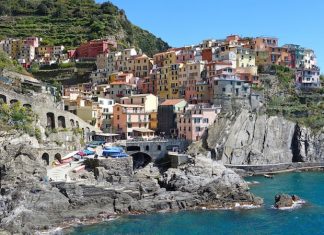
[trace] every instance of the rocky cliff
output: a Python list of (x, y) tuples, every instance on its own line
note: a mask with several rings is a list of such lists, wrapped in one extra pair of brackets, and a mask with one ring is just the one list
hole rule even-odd
[(303, 127), (280, 116), (270, 116), (263, 114), (252, 113), (247, 110), (243, 110), (235, 115), (228, 114), (221, 117), (210, 127), (203, 142), (205, 149), (210, 150), (215, 158), (226, 164), (243, 165), (275, 164), (280, 163), (303, 162), (324, 162), (324, 131), (313, 131), (309, 128)]
[(93, 171), (70, 175), (74, 182), (46, 182), (46, 169), (33, 150), (39, 146), (37, 140), (26, 135), (20, 135), (16, 132), (8, 133), (0, 132), (0, 152), (1, 182), (0, 209), (0, 227), (13, 233), (33, 234), (35, 230), (46, 230), (67, 223), (75, 223), (91, 219), (106, 219), (112, 215), (130, 213), (142, 213), (163, 210), (169, 210), (192, 209), (202, 207), (212, 208), (233, 207), (238, 203), (260, 205), (263, 201), (249, 192), (248, 186), (243, 179), (231, 170), (203, 155), (196, 156), (187, 164), (178, 169), (170, 169), (163, 173), (151, 163), (142, 169), (133, 171), (133, 165), (132, 158), (105, 160), (92, 164)]

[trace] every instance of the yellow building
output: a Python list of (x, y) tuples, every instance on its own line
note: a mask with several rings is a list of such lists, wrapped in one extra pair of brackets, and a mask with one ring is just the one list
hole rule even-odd
[(19, 54), (21, 50), (23, 45), (23, 41), (19, 39), (15, 39), (11, 41), (11, 55), (9, 55), (13, 58), (11, 59), (17, 59), (19, 58)]
[(252, 50), (243, 48), (237, 48), (236, 64), (236, 68), (240, 68), (255, 66), (255, 54)]
[(158, 121), (157, 112), (151, 112), (149, 116), (150, 123), (149, 124), (149, 129), (154, 130), (156, 130), (158, 125)]
[(172, 64), (170, 67), (170, 69), (167, 77), (168, 81), (168, 92), (167, 99), (178, 99), (179, 97), (179, 81), (178, 77), (180, 66), (182, 64)]
[(151, 68), (152, 70), (153, 64), (153, 60), (150, 58), (145, 54), (138, 56), (128, 60), (128, 67), (132, 69), (131, 70), (130, 72), (133, 72), (136, 77), (141, 77), (139, 78), (147, 77), (150, 73)]

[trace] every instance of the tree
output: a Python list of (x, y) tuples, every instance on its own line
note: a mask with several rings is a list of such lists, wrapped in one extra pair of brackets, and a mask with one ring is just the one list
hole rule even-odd
[(320, 79), (323, 83), (324, 81), (324, 75), (322, 75), (324, 74), (320, 75)]
[(48, 15), (49, 11), (48, 7), (43, 3), (39, 4), (41, 5), (38, 5), (37, 9), (37, 13), (40, 15)]
[(0, 15), (10, 15), (11, 12), (10, 9), (7, 4), (1, 3), (0, 4)]

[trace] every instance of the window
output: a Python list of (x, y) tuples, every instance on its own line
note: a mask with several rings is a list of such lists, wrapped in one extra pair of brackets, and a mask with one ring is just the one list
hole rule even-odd
[(197, 132), (199, 132), (201, 130), (200, 127), (196, 127), (195, 130)]
[(132, 123), (128, 123), (128, 128), (132, 128)]
[(117, 114), (117, 120), (121, 119), (120, 118), (119, 114), (118, 116)]
[(222, 91), (225, 92), (227, 90), (224, 88), (222, 88)]
[(149, 151), (149, 147), (148, 144), (145, 148), (146, 151)]

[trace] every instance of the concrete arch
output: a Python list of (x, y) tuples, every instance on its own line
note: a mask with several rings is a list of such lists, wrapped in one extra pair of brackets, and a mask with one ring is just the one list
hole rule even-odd
[(4, 95), (0, 94), (0, 103), (3, 102), (3, 103), (7, 103), (7, 97)]
[(70, 124), (73, 129), (75, 126), (75, 121), (72, 119), (70, 119)]
[(55, 118), (54, 113), (50, 112), (49, 112), (46, 114), (47, 118), (47, 127), (53, 129), (55, 128)]
[(43, 153), (42, 158), (43, 161), (46, 166), (50, 165), (49, 164), (49, 154), (47, 153)]
[(16, 99), (11, 99), (10, 102), (10, 104), (14, 104), (18, 102), (18, 100)]
[(25, 103), (27, 104), (23, 104), (23, 107), (30, 109), (32, 108), (31, 104)]
[(65, 117), (63, 116), (58, 116), (58, 128), (66, 128)]
[(56, 153), (54, 157), (54, 160), (58, 160), (61, 164), (62, 161), (62, 158), (60, 153)]
[(126, 151), (140, 151), (140, 146), (127, 146), (126, 149)]
[(152, 158), (149, 154), (142, 152), (137, 152), (130, 155), (133, 159), (133, 169), (138, 169), (143, 168), (151, 162), (152, 162), (153, 159)]

